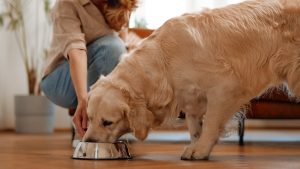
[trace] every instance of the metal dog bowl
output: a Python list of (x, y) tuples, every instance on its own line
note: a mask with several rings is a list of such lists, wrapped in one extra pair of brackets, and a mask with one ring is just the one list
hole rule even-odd
[(129, 152), (128, 149), (127, 144), (123, 141), (118, 141), (114, 143), (104, 143), (86, 142), (82, 142), (78, 143), (74, 151), (72, 158), (74, 159), (78, 159), (97, 160), (101, 160), (120, 159), (131, 159), (132, 157)]

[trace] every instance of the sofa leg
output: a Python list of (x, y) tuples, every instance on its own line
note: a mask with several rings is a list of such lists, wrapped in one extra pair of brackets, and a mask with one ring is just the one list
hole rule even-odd
[(242, 146), (244, 145), (244, 137), (245, 123), (245, 119), (243, 116), (239, 121), (238, 131), (239, 137), (239, 145)]

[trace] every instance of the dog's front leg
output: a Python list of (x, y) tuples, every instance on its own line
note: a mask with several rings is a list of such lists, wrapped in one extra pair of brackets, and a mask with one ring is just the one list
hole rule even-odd
[(201, 116), (197, 115), (186, 114), (186, 118), (188, 126), (189, 132), (190, 132), (191, 144), (197, 143), (195, 142), (198, 141), (201, 135), (202, 129), (202, 114)]
[(199, 140), (192, 144), (187, 147), (181, 157), (181, 159), (186, 160), (207, 160), (212, 149), (218, 140), (219, 136), (223, 129), (226, 123), (234, 113), (238, 111), (243, 102), (242, 99), (236, 100), (238, 99), (234, 98), (239, 96), (232, 94), (226, 96), (224, 92), (224, 94), (220, 95), (225, 97), (219, 97), (218, 98), (219, 94), (209, 98), (208, 100), (207, 109), (203, 122), (202, 132)]

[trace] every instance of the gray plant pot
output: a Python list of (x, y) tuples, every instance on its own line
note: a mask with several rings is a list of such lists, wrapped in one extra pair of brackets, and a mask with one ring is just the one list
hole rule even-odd
[(54, 106), (45, 96), (17, 95), (19, 96), (15, 96), (15, 113), (16, 132), (18, 133), (39, 134), (48, 134), (53, 133), (54, 127)]

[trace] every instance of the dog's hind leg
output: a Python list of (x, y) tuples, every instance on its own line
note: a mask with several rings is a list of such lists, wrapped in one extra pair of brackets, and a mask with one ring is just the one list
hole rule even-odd
[(300, 68), (297, 69), (288, 75), (287, 81), (289, 89), (291, 92), (293, 94), (300, 99)]
[(246, 97), (244, 92), (239, 88), (231, 87), (223, 87), (216, 89), (212, 89), (212, 91), (208, 92), (207, 109), (204, 119), (203, 123), (202, 132), (199, 140), (192, 144), (187, 147), (184, 152), (181, 158), (184, 160), (199, 160), (208, 159), (210, 153), (213, 147), (218, 140), (220, 134), (223, 130), (226, 123), (233, 115), (235, 112), (239, 111), (240, 107), (247, 101), (248, 101)]

